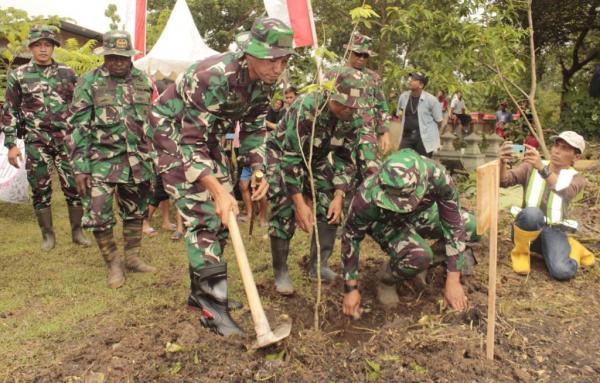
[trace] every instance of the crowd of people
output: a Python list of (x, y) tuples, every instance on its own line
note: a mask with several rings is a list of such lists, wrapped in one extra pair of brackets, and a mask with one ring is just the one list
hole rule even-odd
[[(231, 211), (238, 215), (240, 210), (233, 193), (237, 177), (248, 220), (257, 212), (262, 225), (268, 225), (275, 289), (282, 295), (294, 294), (294, 283), (288, 272), (289, 245), (297, 227), (312, 235), (307, 274), (312, 279), (319, 274), (326, 283), (341, 277), (330, 265), (338, 229), (341, 225), (341, 276), (344, 281), (343, 313), (355, 317), (361, 314), (359, 272), (360, 243), (367, 234), (372, 237), (388, 257), (378, 282), (382, 302), (397, 302), (397, 285), (420, 275), (434, 264), (445, 263), (447, 274), (443, 296), (449, 306), (460, 311), (468, 306), (460, 278), (472, 255), (468, 243), (478, 240), (473, 215), (461, 207), (459, 193), (449, 173), (430, 157), (440, 144), (440, 129), (445, 117), (469, 124), (461, 94), (448, 105), (424, 90), (429, 80), (423, 72), (411, 72), (407, 91), (400, 95), (397, 104), (402, 130), (399, 150), (390, 154), (390, 111), (378, 73), (367, 68), (369, 58), (374, 55), (371, 38), (356, 32), (350, 38), (348, 59), (325, 75), (335, 83), (332, 90), (319, 89), (301, 94), (292, 86), (284, 90), (283, 99), (273, 100), (280, 78), (294, 52), (292, 30), (277, 18), (258, 18), (250, 29), (235, 38), (239, 49), (197, 61), (152, 101), (153, 86), (149, 77), (131, 65), (134, 54), (129, 34), (120, 30), (107, 32), (95, 53), (104, 57), (103, 64), (78, 79), (72, 69), (52, 60), (53, 49), (60, 44), (49, 27), (39, 25), (30, 30), (28, 44), (33, 60), (10, 73), (1, 123), (10, 163), (18, 168), (23, 155), (14, 143), (18, 136), (25, 140), (27, 173), (33, 196), (33, 205), (43, 237), (42, 250), (50, 251), (57, 243), (52, 226), (50, 165), (56, 168), (69, 209), (73, 242), (87, 247), (91, 244), (81, 228), (91, 231), (108, 268), (107, 285), (116, 289), (125, 283), (126, 272), (156, 272), (141, 256), (142, 235), (154, 233), (144, 221), (158, 208), (163, 211), (163, 228), (184, 234), (191, 283), (187, 305), (200, 310), (201, 323), (223, 336), (242, 333), (228, 311), (236, 305), (228, 300), (227, 265), (223, 257)], [(579, 266), (593, 264), (593, 255), (567, 234), (574, 224), (567, 219), (567, 204), (583, 188), (583, 178), (571, 167), (585, 149), (584, 139), (575, 132), (563, 132), (554, 139), (549, 163), (542, 160), (536, 148), (527, 144), (522, 164), (509, 170), (515, 158), (510, 141), (504, 144), (500, 155), (502, 186), (521, 184), (527, 189), (514, 226), (513, 269), (520, 274), (529, 273), (530, 247), (542, 253), (552, 276), (562, 280), (571, 278)], [(112, 209), (115, 197), (123, 224), (124, 250), (119, 252), (112, 232), (116, 222)], [(167, 200), (172, 199), (181, 220), (174, 226), (168, 218)], [(239, 177), (232, 173), (232, 157), (239, 168)], [(314, 178), (314, 197), (309, 176)]]

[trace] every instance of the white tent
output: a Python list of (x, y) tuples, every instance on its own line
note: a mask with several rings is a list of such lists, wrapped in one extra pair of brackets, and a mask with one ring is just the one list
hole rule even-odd
[(190, 11), (185, 0), (177, 0), (175, 6), (159, 39), (148, 54), (133, 63), (137, 68), (145, 72), (156, 79), (168, 78), (175, 80), (178, 75), (184, 71), (193, 63), (199, 60), (218, 53), (206, 45), (195, 25)]

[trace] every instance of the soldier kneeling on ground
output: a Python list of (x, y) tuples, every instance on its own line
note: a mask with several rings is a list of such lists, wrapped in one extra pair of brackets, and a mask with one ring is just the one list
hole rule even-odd
[(350, 316), (359, 316), (361, 312), (358, 278), (360, 243), (368, 233), (390, 258), (385, 275), (382, 281), (388, 295), (394, 295), (397, 302), (396, 283), (409, 280), (428, 269), (435, 255), (425, 239), (443, 239), (445, 243), (447, 274), (444, 292), (445, 302), (454, 309), (461, 310), (466, 308), (467, 300), (460, 281), (466, 254), (470, 253), (466, 240), (476, 241), (474, 216), (460, 209), (459, 194), (450, 176), (442, 166), (410, 149), (403, 149), (389, 156), (379, 172), (367, 177), (358, 190), (351, 204), (342, 237), (342, 257), (345, 281), (344, 288), (343, 313)]

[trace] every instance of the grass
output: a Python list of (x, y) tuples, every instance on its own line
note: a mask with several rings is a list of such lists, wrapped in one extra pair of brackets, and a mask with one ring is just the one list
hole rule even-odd
[[(156, 316), (167, 315), (184, 305), (188, 292), (187, 256), (182, 242), (174, 242), (169, 239), (170, 233), (162, 231), (154, 238), (143, 238), (142, 256), (160, 270), (154, 275), (137, 274), (128, 276), (126, 284), (116, 291), (106, 288), (106, 269), (96, 246), (84, 248), (72, 244), (66, 206), (60, 191), (55, 191), (53, 207), (57, 247), (47, 254), (40, 251), (41, 237), (31, 204), (15, 205), (0, 203), (0, 242), (3, 246), (0, 255), (0, 382), (15, 380), (23, 371), (36, 371), (45, 366), (60, 365), (63, 356), (73, 347), (87, 344), (94, 336), (110, 334), (111, 330), (157, 325)], [(506, 253), (499, 255), (498, 313), (500, 319), (498, 332), (525, 334), (547, 320), (572, 322), (577, 317), (597, 318), (598, 308), (596, 293), (591, 289), (600, 279), (600, 266), (595, 266), (568, 283), (558, 283), (549, 279), (542, 270), (536, 270), (529, 279), (513, 276)], [(292, 241), (289, 266), (297, 297), (307, 305), (301, 309), (313, 312), (315, 285), (306, 278), (299, 260), (309, 254), (309, 237), (299, 230)], [(257, 285), (267, 286), (272, 283), (271, 259), (268, 239), (262, 239), (267, 230), (256, 226), (254, 238), (248, 238), (246, 223), (240, 227)], [(405, 331), (398, 339), (407, 337), (422, 345), (446, 342), (450, 325), (444, 324), (441, 338), (431, 339), (422, 334), (435, 334), (431, 328), (414, 327), (422, 316), (432, 312), (414, 313), (414, 324), (404, 320)], [(232, 247), (228, 245), (224, 254), (229, 265), (230, 295), (234, 298), (246, 302)], [(382, 347), (378, 355), (364, 354), (373, 362), (368, 369), (373, 377), (379, 374), (376, 368), (398, 368), (397, 355)], [(288, 368), (301, 371), (305, 363), (305, 359), (312, 349), (305, 352), (306, 343), (290, 343)], [(363, 244), (363, 259), (381, 257), (382, 253), (370, 239)], [(433, 365), (413, 364), (408, 359), (402, 368), (425, 375), (433, 370)], [(265, 308), (281, 307), (285, 299), (274, 294), (261, 297)], [(510, 218), (505, 213), (501, 217), (501, 240), (506, 242)], [(479, 273), (472, 277), (487, 285), (486, 260)], [(122, 250), (121, 227), (118, 223), (114, 234)], [(211, 344), (199, 343), (196, 350), (210, 350)], [(331, 352), (341, 352), (348, 346), (331, 343), (337, 349)], [(332, 261), (339, 262), (339, 240)], [(176, 367), (165, 365), (165, 374), (171, 374), (167, 369)], [(291, 317), (297, 317), (298, 313), (290, 312)], [(154, 223), (161, 222), (158, 214)], [(374, 328), (374, 337), (380, 329)], [(388, 327), (386, 331), (397, 331)]]
[[(0, 241), (3, 245), (0, 261), (0, 361), (0, 382), (7, 378), (11, 370), (48, 362), (46, 358), (59, 348), (61, 344), (74, 344), (111, 327), (144, 323), (145, 319), (154, 311), (183, 305), (187, 297), (189, 283), (186, 252), (182, 241), (174, 242), (169, 239), (170, 233), (162, 231), (154, 238), (143, 237), (142, 256), (160, 270), (155, 275), (129, 274), (125, 285), (117, 290), (107, 289), (105, 265), (95, 244), (87, 248), (72, 244), (66, 204), (60, 191), (54, 191), (52, 207), (57, 246), (46, 254), (40, 250), (41, 236), (31, 204), (14, 205), (0, 202)], [(271, 284), (272, 277), (269, 240), (264, 238), (265, 228), (256, 227), (253, 239), (248, 239), (247, 224), (240, 225), (257, 284)], [(303, 271), (297, 260), (309, 253), (308, 235), (299, 231), (292, 242), (289, 266), (297, 293), (313, 302), (311, 283), (303, 277)], [(231, 297), (246, 302), (232, 247), (228, 244), (225, 255), (229, 267)], [(117, 223), (114, 233), (120, 249), (122, 249), (121, 224)], [(266, 307), (272, 302), (263, 296), (263, 303)], [(156, 212), (155, 223), (160, 222), (160, 213)]]

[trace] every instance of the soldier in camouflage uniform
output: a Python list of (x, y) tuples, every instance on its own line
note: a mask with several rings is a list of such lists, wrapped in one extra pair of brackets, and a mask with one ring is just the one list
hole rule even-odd
[(54, 61), (52, 55), (55, 46), (61, 46), (52, 29), (46, 25), (31, 27), (28, 38), (28, 45), (33, 57), (30, 62), (17, 68), (8, 75), (7, 80), (6, 99), (2, 115), (5, 137), (4, 145), (9, 149), (8, 159), (12, 166), (19, 167), (18, 159), (23, 157), (15, 142), (17, 136), (25, 138), (26, 164), (28, 180), (32, 190), (34, 208), (43, 237), (42, 250), (47, 251), (55, 247), (55, 238), (52, 221), (51, 202), (52, 191), (50, 167), (54, 166), (58, 173), (61, 186), (67, 203), (72, 231), (72, 239), (74, 243), (87, 246), (91, 243), (83, 234), (81, 227), (82, 209), (64, 142), (67, 129), (68, 105), (71, 101), (75, 84), (77, 80), (75, 72), (69, 67)]
[[(116, 289), (124, 284), (124, 266), (131, 272), (154, 272), (155, 268), (144, 263), (139, 257), (142, 234), (142, 221), (147, 215), (151, 180), (153, 176), (151, 155), (152, 145), (143, 130), (151, 104), (152, 86), (148, 77), (132, 66), (131, 57), (138, 52), (132, 48), (129, 33), (122, 31), (110, 31), (103, 36), (103, 45), (93, 52), (104, 57), (104, 64), (84, 75), (76, 87), (72, 107), (72, 115), (69, 121), (73, 130), (69, 140), (70, 152), (76, 180), (85, 208), (83, 226), (92, 230), (101, 253), (108, 267), (108, 286)], [(123, 225), (125, 263), (119, 253), (113, 235), (113, 227), (116, 223), (113, 212), (113, 199), (116, 194)]]
[(359, 247), (366, 234), (372, 236), (390, 258), (388, 284), (410, 279), (429, 267), (433, 259), (433, 253), (424, 238), (445, 238), (447, 277), (444, 295), (446, 302), (456, 309), (461, 310), (465, 308), (466, 298), (460, 283), (460, 277), (463, 266), (463, 254), (467, 248), (466, 240), (475, 238), (475, 224), (472, 216), (466, 216), (460, 208), (458, 192), (454, 186), (451, 178), (444, 168), (427, 158), (419, 155), (411, 149), (404, 149), (390, 155), (383, 164), (380, 172), (369, 176), (360, 187), (352, 201), (342, 238), (342, 258), (344, 267), (345, 293), (343, 308), (345, 315), (360, 315), (360, 295), (358, 287)]
[[(343, 67), (329, 75), (335, 79), (335, 88), (328, 99), (328, 93), (318, 91), (302, 95), (295, 101), (279, 124), (276, 132), (268, 141), (268, 167), (267, 176), (271, 180), (270, 197), (273, 206), (270, 224), (270, 239), (276, 290), (285, 295), (293, 294), (293, 287), (289, 278), (287, 264), (290, 241), (294, 234), (296, 224), (307, 233), (313, 228), (311, 203), (317, 203), (317, 230), (321, 252), (321, 277), (327, 281), (333, 281), (337, 275), (326, 265), (333, 250), (337, 226), (340, 222), (344, 195), (354, 183), (356, 168), (351, 156), (357, 145), (359, 132), (354, 123), (358, 119), (370, 129), (373, 122), (364, 86), (364, 78), (361, 72), (349, 67)], [(311, 148), (311, 134), (314, 123), (315, 131), (312, 153), (312, 165), (317, 201), (309, 201), (312, 197), (306, 162)], [(317, 249), (313, 232), (309, 265), (309, 277), (317, 277)], [(327, 158), (331, 152), (333, 163)], [(315, 118), (317, 109), (320, 114)]]
[(162, 94), (153, 107), (151, 120), (154, 145), (157, 152), (157, 167), (162, 177), (165, 189), (175, 200), (187, 228), (185, 239), (190, 268), (191, 290), (188, 300), (188, 306), (202, 310), (201, 324), (224, 336), (242, 333), (229, 314), (227, 292), (227, 266), (223, 259), (223, 252), (228, 236), (227, 225), (230, 212), (239, 213), (233, 191), (229, 159), (219, 141), (227, 133), (232, 133), (235, 120), (240, 122), (239, 166), (253, 169), (251, 181), (256, 187), (251, 198), (257, 201), (266, 195), (268, 184), (265, 179), (256, 185), (256, 171), (264, 171), (266, 127), (264, 122), (278, 78), (282, 74), (293, 51), (293, 31), (280, 20), (267, 18), (256, 20), (250, 31), (240, 34), (236, 40), (242, 51), (219, 54), (195, 63), (172, 85)]
[[(380, 76), (374, 71), (366, 67), (369, 58), (376, 55), (371, 49), (372, 39), (357, 32), (352, 35), (351, 44), (347, 47), (350, 52), (348, 57), (347, 66), (351, 67), (364, 73), (367, 92), (370, 102), (373, 106), (373, 113), (375, 117), (375, 124), (371, 125), (362, 123), (359, 118), (352, 122), (360, 129), (359, 142), (357, 149), (355, 153), (358, 173), (357, 181), (360, 182), (369, 175), (377, 171), (381, 165), (380, 160), (381, 155), (390, 149), (390, 138), (389, 134), (390, 120), (389, 106), (383, 91), (383, 85)], [(381, 144), (378, 151), (378, 137)]]

